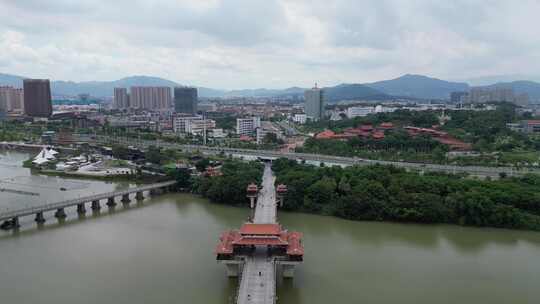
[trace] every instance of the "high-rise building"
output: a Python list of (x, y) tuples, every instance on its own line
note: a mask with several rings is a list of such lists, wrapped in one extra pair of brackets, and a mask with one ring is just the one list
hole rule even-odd
[(237, 118), (237, 125), (236, 129), (237, 135), (244, 136), (255, 136), (256, 134), (256, 130), (261, 127), (261, 124), (260, 117), (253, 117), (249, 118)]
[(324, 90), (320, 89), (315, 86), (314, 88), (305, 91), (304, 95), (305, 101), (305, 112), (308, 117), (313, 120), (319, 120), (323, 117), (324, 113)]
[(114, 88), (114, 95), (113, 108), (121, 110), (130, 108), (129, 107), (129, 96), (126, 88)]
[(471, 88), (468, 101), (471, 103), (503, 102), (511, 102), (520, 105), (528, 105), (528, 94), (516, 95), (514, 91), (511, 87), (506, 87), (498, 86), (493, 88), (489, 87), (477, 87)]
[(156, 110), (166, 110), (170, 108), (171, 102), (171, 87), (154, 87), (138, 86), (134, 86), (130, 88), (129, 103), (129, 108), (133, 109)]
[(0, 87), (0, 113), (4, 113), (8, 111), (7, 108), (8, 100), (11, 93), (10, 94), (11, 87)]
[(24, 89), (24, 111), (26, 115), (33, 117), (50, 117), (52, 114), (52, 105), (51, 98), (50, 81), (47, 79), (24, 79), (23, 83)]
[(464, 102), (467, 97), (469, 93), (467, 92), (461, 91), (451, 92), (450, 99), (451, 103), (455, 104), (459, 104)]
[(8, 100), (7, 104), (7, 108), (8, 112), (24, 113), (24, 90), (21, 88), (12, 88), (11, 91), (11, 98)]
[(180, 113), (194, 114), (197, 113), (197, 109), (198, 95), (197, 88), (191, 87), (174, 87), (174, 98), (175, 112)]

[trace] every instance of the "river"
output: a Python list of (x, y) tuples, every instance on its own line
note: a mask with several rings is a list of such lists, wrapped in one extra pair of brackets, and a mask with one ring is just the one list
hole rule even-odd
[[(215, 262), (213, 251), (221, 231), (238, 227), (249, 214), (248, 208), (235, 208), (211, 203), (199, 197), (183, 194), (166, 194), (125, 208), (119, 205), (111, 212), (104, 206), (99, 215), (94, 215), (89, 211), (85, 218), (78, 218), (74, 208), (68, 208), (68, 218), (61, 224), (48, 212), (45, 227), (37, 228), (32, 217), (23, 218), (19, 233), (0, 231), (0, 302), (60, 304), (77, 303), (188, 303), (193, 304), (230, 303), (238, 282), (225, 276), (225, 268)], [(443, 225), (420, 225), (346, 221), (331, 217), (279, 212), (279, 220), (287, 228), (304, 232), (305, 262), (298, 268), (294, 280), (278, 281), (278, 303), (290, 304), (371, 303), (540, 303), (540, 233), (535, 232), (468, 228)], [(107, 191), (128, 186), (123, 184), (33, 176), (18, 165), (29, 155), (13, 152), (0, 152), (0, 179), (11, 183), (0, 183), (2, 187), (12, 187), (39, 192), (40, 197), (0, 192), (0, 208), (9, 208), (99, 191)], [(58, 186), (67, 186), (65, 191), (60, 191)]]

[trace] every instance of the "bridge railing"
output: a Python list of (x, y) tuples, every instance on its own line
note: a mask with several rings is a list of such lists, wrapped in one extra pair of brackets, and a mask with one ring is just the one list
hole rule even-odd
[(107, 192), (105, 193), (76, 198), (53, 203), (29, 207), (20, 209), (12, 210), (0, 213), (0, 220), (3, 220), (35, 213), (63, 208), (92, 201), (134, 193), (144, 191), (170, 186), (176, 183), (176, 181), (169, 181), (160, 183), (148, 185), (116, 191)]

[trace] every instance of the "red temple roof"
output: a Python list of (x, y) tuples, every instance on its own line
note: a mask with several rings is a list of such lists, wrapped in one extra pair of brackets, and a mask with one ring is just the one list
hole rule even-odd
[(239, 235), (237, 231), (228, 231), (221, 234), (220, 241), (216, 248), (216, 253), (219, 254), (232, 254), (233, 252), (233, 242)]
[(242, 226), (240, 230), (240, 234), (243, 235), (280, 235), (281, 231), (282, 231), (280, 225), (278, 224), (257, 224), (247, 223)]
[(250, 236), (243, 236), (233, 241), (232, 245), (238, 245), (249, 246), (253, 245), (276, 246), (288, 246), (287, 238), (287, 234), (285, 232), (280, 236), (260, 236), (256, 237)]
[(384, 132), (380, 131), (376, 131), (372, 133), (372, 138), (377, 140), (378, 139), (384, 139), (385, 137), (385, 136)]
[[(286, 247), (287, 254), (291, 256), (303, 256), (304, 250), (301, 239), (302, 237), (302, 233), (296, 232), (288, 232), (285, 230), (280, 231), (277, 235), (248, 234), (244, 235), (238, 231), (232, 230), (223, 233), (220, 238), (220, 241), (215, 250), (216, 254), (221, 255), (233, 255), (235, 246), (256, 246), (260, 245), (265, 246), (279, 246)], [(251, 226), (245, 227), (249, 230), (253, 229), (252, 225), (261, 226), (256, 228), (256, 230), (265, 226), (274, 226), (274, 224), (245, 224)], [(268, 230), (275, 229), (275, 227), (263, 229), (261, 230)], [(282, 229), (276, 223), (275, 225)]]
[(249, 142), (253, 141), (253, 138), (250, 137), (245, 135), (241, 135), (239, 139), (240, 141)]
[(287, 238), (289, 245), (287, 249), (287, 254), (290, 255), (299, 256), (303, 256), (304, 252), (304, 249), (301, 241), (302, 235), (302, 233), (298, 232), (292, 232), (288, 233)]
[(360, 130), (364, 131), (368, 131), (368, 132), (373, 130), (373, 126), (371, 125), (362, 125), (361, 127), (360, 125)]
[(320, 133), (315, 136), (316, 139), (331, 139), (335, 136), (335, 132), (334, 132), (330, 130), (326, 130)]

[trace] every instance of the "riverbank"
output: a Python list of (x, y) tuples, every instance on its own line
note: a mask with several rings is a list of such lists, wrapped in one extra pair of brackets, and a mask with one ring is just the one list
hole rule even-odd
[[(334, 216), (350, 220), (422, 223), (441, 223), (468, 226), (489, 227), (540, 231), (540, 176), (532, 175), (516, 178), (506, 178), (496, 181), (470, 179), (448, 174), (419, 174), (390, 166), (352, 167), (319, 167), (299, 164), (294, 161), (279, 159), (272, 164), (277, 177), (276, 183), (282, 183), (288, 186), (284, 210)], [(238, 161), (228, 161), (222, 176), (212, 177), (202, 177), (193, 183), (194, 191), (216, 202), (232, 205), (242, 205), (246, 203), (246, 185), (250, 182), (259, 182), (254, 176), (260, 171), (253, 165), (251, 175), (243, 173), (247, 167)]]
[(22, 167), (25, 168), (30, 169), (33, 174), (41, 174), (49, 176), (53, 176), (62, 177), (82, 179), (102, 181), (109, 181), (143, 183), (153, 183), (167, 180), (167, 176), (163, 175), (144, 173), (134, 173), (135, 171), (129, 168), (121, 168), (111, 167), (103, 168), (97, 171), (85, 170), (87, 171), (81, 171), (81, 169), (73, 171), (65, 171), (54, 169), (56, 162), (49, 163), (42, 166), (36, 166), (34, 163), (34, 157), (27, 159), (22, 162)]
[(100, 181), (117, 182), (131, 182), (139, 184), (150, 183), (155, 183), (165, 181), (171, 179), (166, 176), (162, 176), (147, 174), (132, 174), (110, 175), (105, 176), (95, 175), (79, 174), (75, 172), (63, 172), (55, 170), (42, 170), (33, 168), (35, 169), (31, 169), (34, 174), (40, 174), (49, 176), (53, 176), (69, 178), (77, 179), (92, 180)]

